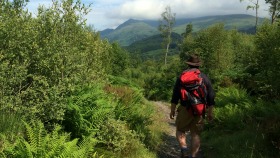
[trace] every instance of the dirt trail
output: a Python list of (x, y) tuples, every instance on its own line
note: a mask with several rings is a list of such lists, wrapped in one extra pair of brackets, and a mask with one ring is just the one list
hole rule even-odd
[[(167, 103), (161, 102), (154, 102), (155, 106), (156, 104), (158, 114), (162, 114), (163, 116), (163, 117), (162, 121), (167, 124), (167, 127), (164, 134), (163, 139), (164, 142), (160, 149), (158, 153), (158, 158), (179, 158), (181, 157), (180, 152), (180, 148), (175, 136), (176, 130), (175, 123), (175, 119), (173, 119), (173, 120), (169, 118), (170, 110), (170, 106), (167, 105)], [(203, 154), (201, 149), (199, 153), (200, 157), (201, 157), (205, 158), (204, 154)], [(190, 136), (187, 136), (187, 141), (189, 145), (190, 142)], [(206, 147), (207, 146), (204, 146), (204, 150)]]
[(169, 119), (170, 108), (166, 103), (160, 102), (154, 102), (154, 103), (158, 109), (157, 109), (159, 114), (160, 113), (164, 115), (162, 120), (168, 124), (168, 126), (165, 133), (164, 134), (163, 139), (164, 137), (164, 142), (158, 154), (158, 158), (179, 158), (180, 156), (180, 148), (176, 139), (175, 135), (176, 129), (175, 124), (175, 120), (173, 119), (174, 120)]

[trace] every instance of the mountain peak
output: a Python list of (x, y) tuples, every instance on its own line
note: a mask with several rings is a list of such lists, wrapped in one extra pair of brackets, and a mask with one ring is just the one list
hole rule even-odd
[(128, 25), (131, 25), (129, 24), (140, 22), (138, 20), (132, 19), (128, 19), (128, 20), (121, 24), (116, 28), (116, 30)]

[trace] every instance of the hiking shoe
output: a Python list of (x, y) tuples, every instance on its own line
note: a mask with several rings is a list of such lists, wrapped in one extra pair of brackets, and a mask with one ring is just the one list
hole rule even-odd
[(183, 148), (185, 149), (181, 149), (181, 158), (189, 158), (189, 152), (188, 148)]

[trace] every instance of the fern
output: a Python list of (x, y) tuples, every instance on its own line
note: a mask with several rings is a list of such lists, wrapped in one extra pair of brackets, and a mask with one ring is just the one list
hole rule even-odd
[(68, 98), (69, 103), (66, 111), (65, 118), (63, 124), (67, 132), (71, 132), (73, 138), (82, 138), (82, 136), (87, 136), (98, 131), (100, 126), (110, 117), (114, 117), (114, 113), (113, 111), (116, 104), (111, 101), (110, 97), (103, 92), (101, 85), (98, 84), (84, 87), (76, 91), (72, 97)]
[(57, 125), (53, 131), (49, 133), (44, 129), (44, 125), (40, 122), (35, 122), (30, 124), (24, 122), (26, 129), (26, 139), (22, 138), (20, 140), (16, 145), (11, 152), (2, 152), (4, 157), (12, 153), (13, 157), (22, 158), (30, 158), (37, 157), (52, 158), (56, 157), (67, 158), (71, 157), (72, 158), (80, 158), (87, 157), (92, 151), (93, 144), (94, 142), (89, 139), (84, 140), (81, 145), (78, 145), (78, 139), (70, 140), (70, 135), (67, 133), (60, 133), (61, 127)]
[(229, 87), (227, 88), (222, 88), (218, 91), (217, 95), (215, 112), (216, 118), (216, 119), (219, 124), (216, 124), (220, 127), (222, 126), (223, 128), (232, 130), (237, 129), (243, 129), (246, 125), (246, 123), (250, 120), (252, 120), (252, 116), (254, 107), (250, 97), (247, 93), (246, 90), (234, 87)]
[(251, 104), (251, 98), (247, 93), (245, 89), (238, 88), (234, 87), (229, 87), (227, 88), (223, 88), (219, 89), (218, 94), (217, 92), (216, 102), (217, 106), (222, 107), (220, 106), (224, 106), (230, 103), (234, 105), (237, 105), (242, 106), (248, 103)]

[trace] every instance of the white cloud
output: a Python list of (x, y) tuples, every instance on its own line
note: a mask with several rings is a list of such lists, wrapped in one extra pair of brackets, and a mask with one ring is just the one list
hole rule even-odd
[[(236, 14), (248, 14), (253, 15), (255, 14), (254, 10), (246, 10), (247, 6), (252, 4), (250, 4), (249, 0), (244, 0), (242, 3), (238, 0), (82, 0), (83, 3), (87, 4), (92, 3), (92, 11), (86, 16), (88, 24), (92, 24), (98, 30), (102, 30), (108, 28), (114, 28), (128, 19), (153, 19), (155, 20), (159, 19), (161, 14), (164, 10), (167, 5), (171, 6), (171, 11), (176, 14), (176, 19), (180, 18), (197, 17), (211, 15)], [(260, 1), (259, 16), (262, 17), (268, 17), (268, 5), (264, 1)], [(51, 3), (51, 0), (30, 0), (29, 7), (34, 9), (39, 3), (47, 5)]]
[[(239, 2), (239, 0), (203, 0), (205, 1), (199, 0), (126, 0), (121, 3), (117, 6), (115, 6), (107, 10), (103, 13), (105, 18), (111, 19), (114, 24), (112, 26), (113, 28), (117, 26), (121, 23), (130, 18), (139, 19), (155, 19), (153, 20), (159, 19), (161, 14), (164, 10), (164, 9), (168, 4), (171, 8), (171, 12), (176, 13), (176, 18), (198, 17), (203, 16), (212, 15), (235, 14), (249, 14), (253, 15), (255, 14), (254, 10), (246, 10), (247, 6), (250, 5), (249, 1)], [(268, 17), (267, 6), (264, 2), (260, 2), (259, 16), (264, 17)], [(116, 22), (119, 21), (120, 23)]]
[(155, 1), (147, 0), (135, 0), (133, 1), (129, 1), (123, 4), (118, 8), (116, 8), (115, 13), (119, 16), (128, 18), (133, 17), (139, 19), (153, 19), (158, 18), (161, 13), (163, 9), (166, 5), (161, 1), (159, 1), (153, 0)]

